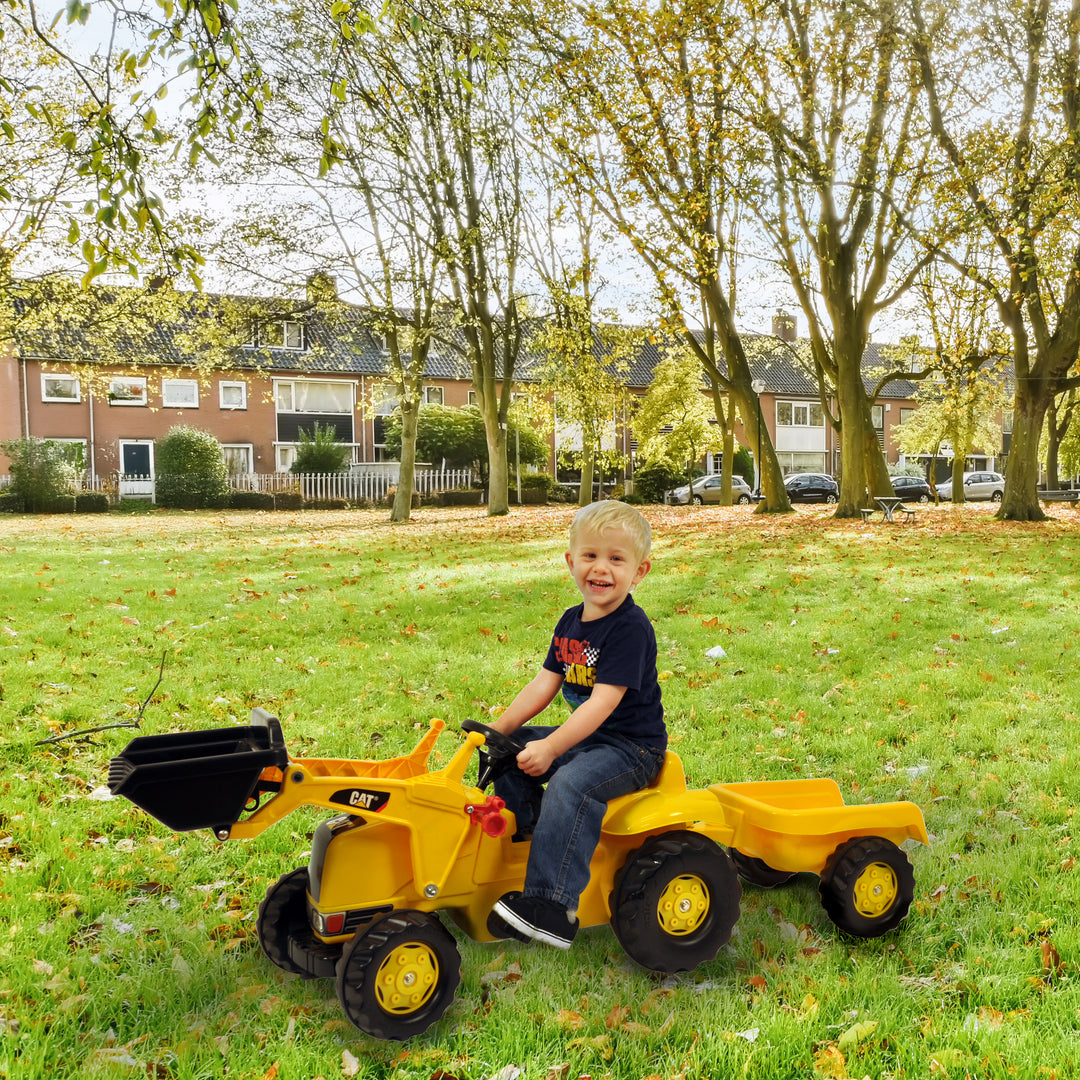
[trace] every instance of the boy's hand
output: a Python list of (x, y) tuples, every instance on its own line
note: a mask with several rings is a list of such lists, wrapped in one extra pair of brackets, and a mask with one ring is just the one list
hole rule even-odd
[(545, 774), (550, 768), (558, 753), (551, 747), (547, 739), (540, 739), (528, 743), (525, 748), (517, 755), (516, 760), (519, 768), (528, 775), (535, 777)]

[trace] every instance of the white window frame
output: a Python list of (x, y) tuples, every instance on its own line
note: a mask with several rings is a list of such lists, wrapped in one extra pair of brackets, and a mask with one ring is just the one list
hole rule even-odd
[[(199, 384), (197, 380), (193, 379), (163, 378), (161, 382), (161, 394), (163, 407), (168, 408), (193, 409), (199, 408), (200, 402)], [(170, 400), (170, 391), (187, 391), (189, 395), (193, 392), (194, 401), (188, 400), (182, 401)]]
[[(218, 384), (219, 394), (219, 407), (223, 410), (235, 411), (236, 410), (247, 410), (247, 382), (238, 380), (220, 380)], [(240, 404), (231, 404), (226, 401), (226, 393), (230, 390), (239, 390)]]
[[(145, 377), (116, 377), (109, 380), (108, 399), (110, 406), (125, 406), (144, 407), (148, 404), (147, 395), (147, 381)], [(138, 390), (138, 395), (133, 394), (119, 398), (115, 398), (116, 389), (122, 385), (126, 393)]]
[[(315, 379), (298, 378), (294, 379), (277, 379), (273, 380), (274, 392), (274, 401), (276, 412), (281, 413), (304, 415), (353, 415), (355, 407), (356, 384), (354, 380), (332, 379)], [(297, 387), (310, 386), (323, 387), (342, 387), (348, 390), (349, 404), (347, 409), (327, 410), (296, 409)], [(283, 403), (287, 395), (288, 401)]]
[[(824, 415), (819, 403), (806, 401), (784, 400), (778, 400), (775, 405), (776, 411), (776, 427), (824, 427)], [(791, 411), (791, 420), (782, 419), (781, 409)], [(812, 412), (816, 407), (818, 411), (819, 419), (815, 421), (812, 417)]]
[(445, 405), (445, 388), (440, 385), (429, 385), (424, 387), (424, 404)]
[[(81, 403), (81, 385), (79, 380), (76, 376), (66, 373), (41, 372), (41, 390), (43, 402), (58, 403)], [(56, 384), (63, 383), (73, 388), (74, 393), (66, 395), (62, 394), (53, 394), (49, 392), (49, 383)]]
[(254, 472), (254, 461), (253, 444), (249, 443), (221, 443), (223, 461), (229, 462), (224, 452), (225, 450), (235, 451), (243, 451), (246, 457), (246, 467), (237, 471), (241, 474)]
[[(252, 325), (248, 345), (286, 351), (303, 351), (305, 347), (305, 334), (303, 321), (294, 319), (276, 319)], [(280, 333), (280, 341), (267, 341), (269, 336), (268, 327), (275, 327), (274, 338)]]

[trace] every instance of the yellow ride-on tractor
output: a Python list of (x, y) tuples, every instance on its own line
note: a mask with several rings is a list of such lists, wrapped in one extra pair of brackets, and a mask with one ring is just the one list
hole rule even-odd
[[(523, 884), (530, 841), (514, 841), (513, 815), (483, 789), (513, 761), (523, 744), (475, 721), (464, 722), (465, 738), (442, 768), (431, 770), (428, 761), (445, 724), (435, 719), (410, 754), (382, 761), (296, 758), (288, 754), (278, 719), (254, 708), (249, 725), (134, 738), (110, 764), (108, 785), (175, 831), (209, 828), (219, 840), (252, 838), (302, 804), (335, 812), (315, 830), (308, 863), (282, 875), (258, 906), (257, 931), (262, 950), (277, 967), (305, 978), (332, 978), (345, 1015), (361, 1030), (379, 1039), (407, 1039), (434, 1024), (451, 1004), (460, 980), (460, 957), (455, 939), (440, 919), (441, 912), (477, 942), (495, 939), (487, 919), (497, 898)], [(577, 915), (582, 928), (608, 923), (632, 960), (660, 972), (685, 971), (713, 958), (730, 937), (739, 913), (741, 879), (770, 888), (801, 872), (817, 873), (824, 910), (841, 931), (864, 938), (885, 934), (903, 919), (913, 898), (914, 871), (900, 844), (909, 839), (929, 842), (920, 810), (911, 803), (845, 806), (837, 784), (826, 779), (720, 784), (688, 791), (680, 759), (671, 751), (652, 786), (610, 802)], [(474, 757), (479, 758), (475, 785), (464, 779)]]

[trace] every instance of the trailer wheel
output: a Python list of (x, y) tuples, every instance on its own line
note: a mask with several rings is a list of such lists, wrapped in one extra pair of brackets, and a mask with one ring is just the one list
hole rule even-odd
[(712, 840), (697, 833), (679, 831), (652, 837), (628, 857), (616, 879), (610, 902), (613, 931), (629, 956), (645, 968), (663, 972), (687, 971), (712, 958), (729, 939), (739, 914), (741, 888), (735, 869), (727, 853)]
[[(256, 926), (258, 939), (265, 954), (275, 965), (287, 972), (306, 978), (316, 978), (318, 966), (326, 967), (328, 953), (332, 961), (332, 953), (337, 947), (327, 946), (315, 938), (307, 918), (308, 867), (304, 866), (282, 876), (268, 890), (258, 908)], [(296, 960), (298, 956), (309, 961), (306, 965)]]
[(880, 837), (871, 836), (855, 839), (839, 846), (828, 858), (820, 876), (819, 891), (824, 911), (839, 929), (854, 936), (869, 938), (881, 936), (898, 925), (908, 912), (914, 895), (914, 874), (906, 854), (892, 842)]
[(729, 848), (728, 852), (740, 877), (749, 884), (762, 888), (771, 889), (784, 884), (793, 879), (796, 875), (792, 872), (776, 870), (761, 859), (746, 855), (734, 848)]
[(375, 1038), (401, 1041), (423, 1032), (441, 1017), (453, 1000), (460, 978), (460, 956), (454, 939), (435, 915), (404, 909), (377, 918), (345, 948), (337, 968), (336, 990), (345, 1014), (356, 1027)]

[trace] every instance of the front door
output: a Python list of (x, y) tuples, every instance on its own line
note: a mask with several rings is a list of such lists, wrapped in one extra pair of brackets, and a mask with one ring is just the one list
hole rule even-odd
[(149, 440), (130, 441), (120, 440), (120, 461), (119, 494), (121, 498), (139, 498), (154, 499), (153, 465), (153, 443)]

